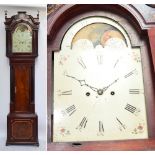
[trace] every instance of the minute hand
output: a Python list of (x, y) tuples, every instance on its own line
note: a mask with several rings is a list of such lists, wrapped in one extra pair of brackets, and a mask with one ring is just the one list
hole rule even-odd
[(97, 92), (98, 90), (98, 89), (89, 85), (84, 81), (86, 80), (80, 80), (75, 77), (68, 75), (66, 75), (66, 76), (71, 78), (79, 82), (81, 86), (86, 86), (90, 88), (94, 91)]
[(111, 86), (119, 80), (119, 78), (115, 80), (107, 86), (102, 89), (104, 93), (110, 86)]

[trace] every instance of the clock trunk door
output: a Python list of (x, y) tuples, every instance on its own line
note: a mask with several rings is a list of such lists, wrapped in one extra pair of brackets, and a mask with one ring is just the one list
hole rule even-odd
[(15, 98), (14, 96), (15, 102), (15, 111), (18, 112), (22, 111), (23, 112), (27, 112), (31, 109), (29, 109), (30, 105), (30, 99), (31, 95), (30, 97), (31, 92), (30, 94), (31, 88), (30, 90), (31, 82), (31, 78), (30, 80), (31, 74), (31, 68), (28, 66), (24, 65), (20, 65), (18, 66), (14, 66), (14, 88)]

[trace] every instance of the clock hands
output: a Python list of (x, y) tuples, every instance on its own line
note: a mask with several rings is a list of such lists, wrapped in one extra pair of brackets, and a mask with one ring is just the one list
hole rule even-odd
[(81, 86), (86, 86), (93, 90), (94, 91), (98, 93), (98, 95), (102, 95), (107, 89), (119, 80), (119, 78), (115, 80), (107, 86), (102, 89), (98, 89), (87, 84), (85, 80), (80, 80), (73, 76), (67, 75), (66, 76), (75, 80), (79, 82)]
[(94, 91), (97, 92), (98, 90), (98, 89), (89, 85), (84, 81), (86, 80), (80, 80), (75, 77), (68, 75), (66, 75), (66, 76), (71, 78), (79, 82), (81, 86), (86, 86), (90, 88)]
[(102, 89), (98, 89), (97, 91), (98, 95), (102, 95), (107, 89), (119, 80), (119, 78), (115, 80), (107, 86)]
[(115, 80), (107, 86), (102, 89), (104, 93), (110, 86), (111, 86), (119, 80), (119, 78), (118, 78)]

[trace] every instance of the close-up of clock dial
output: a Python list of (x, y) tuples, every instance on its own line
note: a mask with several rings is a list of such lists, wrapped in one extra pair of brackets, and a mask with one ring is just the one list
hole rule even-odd
[(48, 150), (98, 151), (127, 150), (152, 150), (155, 145), (155, 109), (154, 70), (155, 66), (154, 45), (155, 39), (154, 35), (155, 31), (153, 27), (154, 23), (152, 16), (154, 8), (147, 5), (136, 5), (132, 4), (128, 5), (106, 4), (67, 4), (63, 5), (49, 5), (49, 10), (54, 11), (48, 15), (47, 40), (48, 38), (48, 60), (47, 67), (48, 75), (47, 79), (48, 83), (48, 100)]
[[(54, 141), (78, 141), (113, 140), (128, 139), (147, 138), (147, 124), (145, 108), (145, 103), (143, 82), (141, 61), (136, 62), (134, 58), (135, 54), (140, 59), (140, 49), (120, 48), (113, 48), (98, 46), (93, 49), (90, 40), (80, 39), (74, 47), (73, 50), (63, 51), (59, 53), (55, 53), (54, 58), (55, 62), (53, 67), (57, 68), (54, 72), (55, 77), (54, 96), (55, 109), (54, 112), (55, 119), (54, 120)], [(82, 50), (82, 46), (87, 42), (86, 46)], [(75, 48), (80, 47), (80, 50)]]

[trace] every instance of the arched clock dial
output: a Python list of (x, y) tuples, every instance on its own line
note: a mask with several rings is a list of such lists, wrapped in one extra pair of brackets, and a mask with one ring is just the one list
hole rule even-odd
[(32, 31), (30, 27), (28, 25), (24, 24), (18, 24), (16, 28), (13, 33), (12, 38), (13, 44), (12, 48), (13, 46), (13, 53), (21, 53), (19, 52), (26, 53), (31, 53), (32, 51)]
[[(146, 112), (145, 103), (143, 80), (142, 68), (140, 52), (139, 48), (132, 49), (121, 32), (117, 30), (113, 27), (105, 24), (101, 24), (96, 23), (96, 30), (94, 30), (95, 25), (88, 24), (88, 30), (85, 34), (81, 33), (82, 29), (74, 36), (71, 37), (71, 32), (75, 30), (71, 28), (71, 31), (68, 31), (66, 35), (73, 39), (71, 49), (67, 49), (66, 47), (59, 52), (54, 52), (54, 136), (53, 138), (55, 142), (86, 141), (120, 140), (125, 139), (142, 139), (148, 137)], [(99, 38), (91, 38), (89, 33), (95, 33), (90, 35), (95, 36), (102, 30), (103, 34)], [(87, 25), (84, 29), (86, 30)]]

